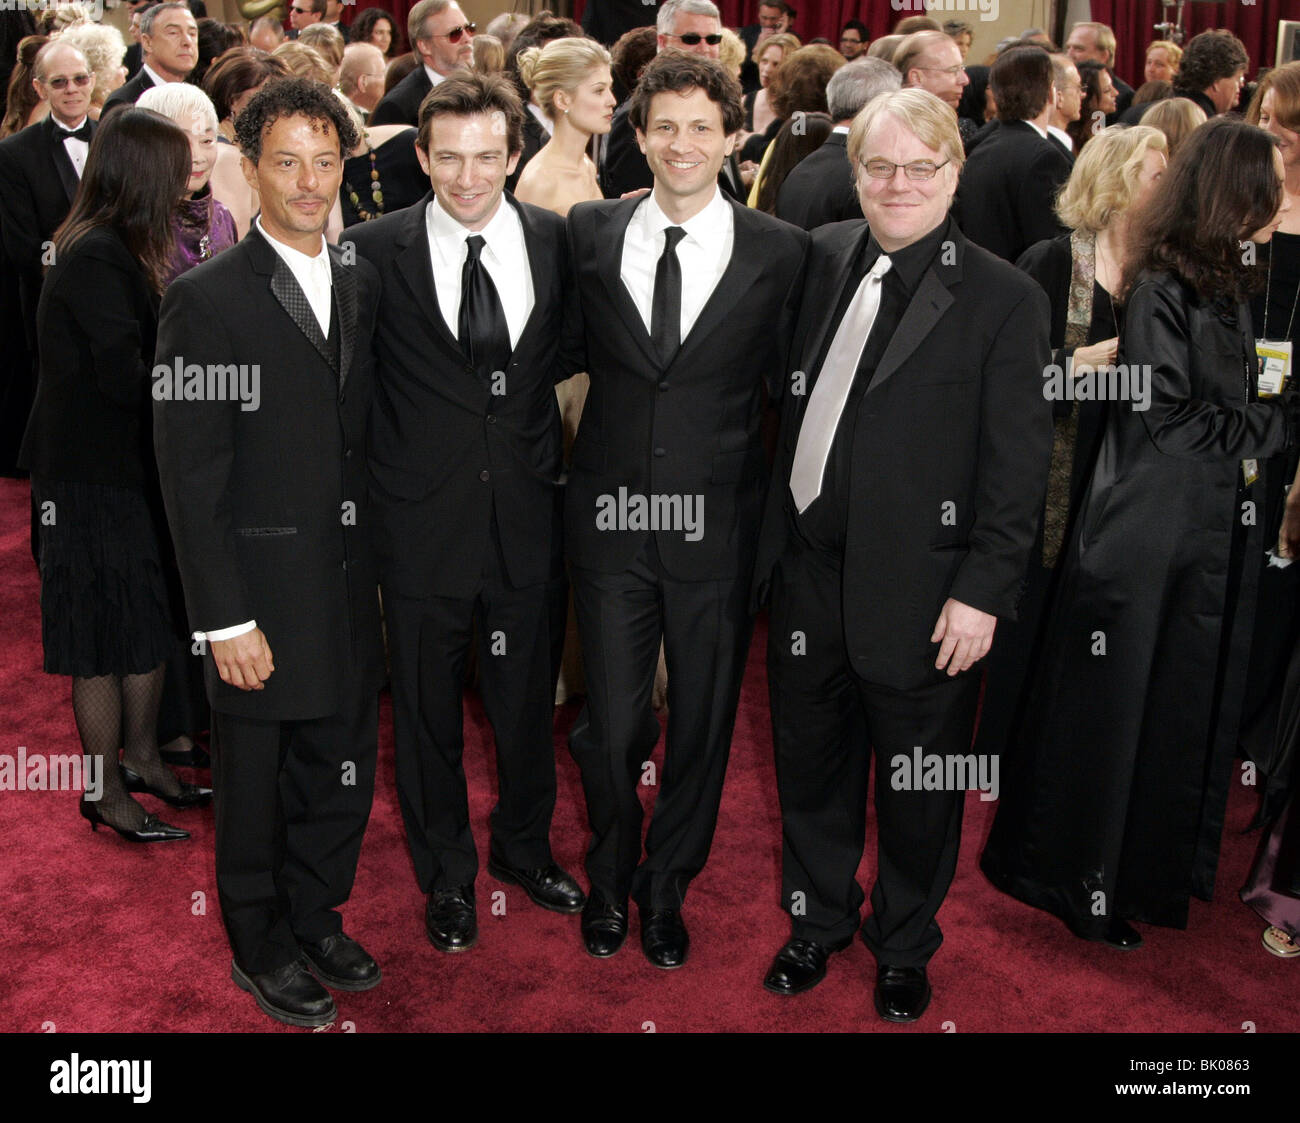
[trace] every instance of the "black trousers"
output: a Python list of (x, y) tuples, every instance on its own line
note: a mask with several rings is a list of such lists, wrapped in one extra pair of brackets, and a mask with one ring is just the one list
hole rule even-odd
[(881, 964), (922, 967), (943, 942), (935, 917), (955, 874), (965, 790), (894, 790), (894, 758), (900, 753), (910, 761), (917, 745), (927, 754), (969, 754), (981, 678), (976, 670), (912, 690), (900, 691), (868, 683), (852, 672), (843, 631), (840, 559), (791, 543), (781, 561), (773, 580), (768, 655), (769, 688), (783, 831), (783, 906), (792, 916), (792, 936), (828, 944), (852, 936), (865, 895), (855, 878), (865, 844), (866, 803), (872, 747), (877, 761), (875, 796), (878, 837), (877, 877), (871, 893), (872, 913), (861, 927), (864, 941)]
[[(569, 737), (582, 774), (592, 835), (586, 866), (592, 887), (614, 902), (632, 896), (642, 908), (681, 908), (689, 883), (705, 864), (713, 837), (752, 624), (747, 606), (748, 574), (721, 581), (679, 582), (665, 573), (652, 537), (628, 571), (610, 575), (574, 567), (571, 577), (583, 654), (588, 700)], [(643, 813), (638, 791), (643, 767), (658, 740), (659, 725), (652, 708), (652, 691), (661, 638), (667, 655), (669, 713), (664, 765), (640, 866)]]
[(424, 893), (474, 883), (479, 861), (471, 829), (463, 756), (463, 692), (472, 631), (476, 633), (482, 698), (496, 744), (498, 800), (490, 816), (490, 853), (496, 859), (519, 868), (540, 868), (552, 863), (549, 835), (556, 794), (553, 737), (555, 682), (568, 605), (564, 577), (521, 589), (511, 587), (502, 562), (494, 518), (479, 591), (470, 598), (404, 598), (384, 589), (384, 602), (391, 660), (398, 793), (418, 883)]
[(222, 914), (236, 962), (248, 973), (270, 972), (297, 957), (299, 942), (317, 942), (343, 929), (337, 910), (350, 896), (373, 794), (377, 752), (378, 696), (356, 685), (340, 701), (340, 710), (327, 718), (298, 721), (264, 721), (213, 711), (213, 775), (215, 792), (216, 874)]

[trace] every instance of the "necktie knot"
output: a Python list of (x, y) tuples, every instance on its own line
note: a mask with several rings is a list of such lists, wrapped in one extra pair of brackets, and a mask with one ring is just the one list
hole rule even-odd
[(678, 243), (685, 237), (687, 232), (682, 227), (676, 226), (670, 226), (665, 229), (665, 253), (670, 253), (674, 252)]
[(873, 265), (869, 271), (869, 275), (877, 280), (881, 279), (892, 267), (892, 263), (890, 259), (887, 255), (881, 254)]
[(60, 125), (61, 139), (76, 139), (84, 141), (88, 143), (91, 139), (91, 128), (90, 119), (88, 118), (76, 129), (68, 129)]
[(466, 244), (469, 262), (477, 262), (485, 245), (485, 240), (482, 235), (474, 234), (466, 238)]

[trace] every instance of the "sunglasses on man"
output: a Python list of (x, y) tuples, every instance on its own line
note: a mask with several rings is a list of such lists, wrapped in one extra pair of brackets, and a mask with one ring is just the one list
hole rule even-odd
[(473, 21), (453, 28), (451, 28), (448, 32), (429, 36), (431, 38), (445, 37), (452, 43), (459, 42), (463, 35), (467, 32), (472, 35), (476, 32), (477, 26)]
[(676, 38), (688, 46), (696, 46), (702, 41), (712, 46), (718, 46), (722, 41), (722, 35), (718, 33), (703, 35), (693, 32), (680, 35), (666, 35), (665, 38)]
[(92, 80), (92, 75), (85, 73), (81, 73), (70, 77), (57, 77), (48, 81), (46, 84), (53, 89), (63, 91), (71, 83), (78, 87), (83, 87), (89, 84)]

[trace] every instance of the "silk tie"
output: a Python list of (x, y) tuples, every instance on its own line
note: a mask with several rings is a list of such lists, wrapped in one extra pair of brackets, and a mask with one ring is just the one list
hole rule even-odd
[(67, 129), (60, 125), (58, 127), (61, 134), (60, 140), (75, 139), (89, 143), (92, 139), (93, 132), (90, 119), (87, 117), (79, 128), (72, 130)]
[(486, 243), (482, 235), (471, 235), (466, 240), (467, 256), (462, 273), (461, 299), (458, 317), (458, 339), (467, 358), (481, 376), (490, 377), (495, 372), (504, 370), (512, 353), (507, 322), (496, 288), (480, 256)]
[(676, 246), (687, 232), (681, 227), (670, 226), (665, 229), (665, 247), (657, 264), (653, 291), (651, 321), (651, 338), (664, 366), (672, 361), (680, 347), (680, 333), (682, 285), (680, 263), (676, 253)]
[(892, 267), (890, 259), (882, 254), (861, 282), (838, 327), (811, 393), (800, 430), (791, 471), (790, 490), (798, 511), (801, 515), (820, 494), (827, 460), (863, 351), (880, 307), (883, 275)]

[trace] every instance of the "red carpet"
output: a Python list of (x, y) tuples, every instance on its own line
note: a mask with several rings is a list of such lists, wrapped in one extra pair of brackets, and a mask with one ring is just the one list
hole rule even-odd
[[(975, 865), (994, 807), (969, 795), (962, 860), (940, 919), (947, 940), (930, 967), (935, 999), (913, 1027), (888, 1026), (872, 1010), (873, 959), (860, 943), (832, 960), (827, 981), (807, 995), (785, 1000), (761, 990), (762, 972), (788, 932), (778, 904), (780, 827), (771, 750), (761, 627), (752, 647), (711, 863), (692, 886), (685, 913), (692, 937), (691, 961), (679, 972), (657, 972), (640, 955), (635, 921), (625, 950), (609, 961), (591, 960), (581, 948), (577, 918), (546, 913), (483, 873), (477, 883), (481, 938), (469, 954), (444, 956), (427, 943), (393, 782), (391, 719), (386, 695), (382, 709), (379, 782), (347, 924), (384, 968), (383, 985), (361, 995), (338, 994), (339, 1031), (645, 1031), (807, 1032), (1196, 1031), (1235, 1034), (1249, 1021), (1262, 1033), (1300, 1029), (1300, 964), (1270, 957), (1258, 943), (1264, 923), (1237, 900), (1258, 837), (1242, 835), (1255, 803), (1246, 789), (1233, 791), (1214, 905), (1195, 902), (1187, 932), (1144, 927), (1145, 949), (1126, 954), (1074, 939), (1060, 923), (992, 890)], [(211, 810), (176, 812), (144, 796), (145, 805), (194, 833), (189, 843), (136, 847), (103, 830), (93, 836), (69, 792), (0, 792), (0, 890), (5, 922), (0, 927), (0, 1031), (164, 1031), (298, 1032), (269, 1021), (229, 980), (229, 959), (214, 884)], [(0, 755), (79, 753), (67, 679), (42, 674), (37, 579), (28, 550), (28, 486), (4, 479), (0, 484), (0, 612), (6, 623), (0, 657)], [(587, 829), (579, 776), (564, 744), (576, 705), (556, 712), (559, 797), (552, 839), (557, 860), (580, 876)], [(467, 703), (466, 760), (475, 829), (484, 863), (494, 778), (489, 729), (476, 698)], [(874, 836), (859, 876), (869, 885)]]

